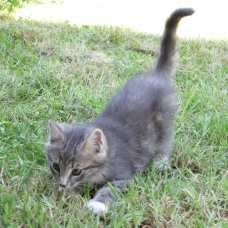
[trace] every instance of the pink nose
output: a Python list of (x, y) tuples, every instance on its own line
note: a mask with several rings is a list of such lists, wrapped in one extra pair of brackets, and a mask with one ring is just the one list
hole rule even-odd
[(66, 187), (66, 184), (60, 183), (58, 184), (62, 187)]
[(67, 180), (61, 177), (59, 179), (59, 185), (62, 187), (66, 187), (67, 185)]

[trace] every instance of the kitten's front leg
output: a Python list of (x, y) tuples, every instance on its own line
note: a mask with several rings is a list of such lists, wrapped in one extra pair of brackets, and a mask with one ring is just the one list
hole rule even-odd
[[(111, 188), (107, 185), (105, 185), (99, 190), (98, 190), (93, 199), (89, 200), (87, 204), (87, 207), (88, 209), (93, 211), (95, 215), (96, 214), (109, 212), (108, 211), (108, 207), (111, 201), (113, 201), (116, 199), (116, 195), (113, 192)], [(122, 180), (124, 181), (114, 181), (110, 183), (110, 184), (114, 186), (121, 192), (125, 191), (126, 189), (127, 188), (128, 188), (130, 181)]]

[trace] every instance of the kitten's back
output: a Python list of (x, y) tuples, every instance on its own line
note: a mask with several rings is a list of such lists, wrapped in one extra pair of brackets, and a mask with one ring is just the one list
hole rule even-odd
[(133, 128), (132, 123), (138, 128), (137, 121), (142, 122), (149, 117), (151, 118), (152, 113), (163, 113), (172, 116), (176, 109), (175, 94), (170, 80), (171, 78), (174, 66), (176, 49), (176, 31), (178, 24), (182, 17), (193, 15), (194, 10), (190, 8), (184, 8), (182, 9), (178, 9), (171, 14), (166, 23), (161, 44), (159, 57), (154, 72), (138, 77), (129, 80), (121, 90), (114, 96), (112, 100), (105, 108), (102, 114), (98, 119), (105, 117), (111, 117), (123, 123), (129, 123)]
[(174, 120), (177, 108), (176, 95), (170, 79), (172, 78), (172, 73), (174, 66), (176, 47), (176, 29), (181, 18), (193, 14), (194, 10), (189, 8), (175, 10), (167, 20), (161, 44), (159, 58), (154, 72), (130, 79), (118, 93), (114, 96), (109, 104), (105, 108), (100, 116), (95, 120), (100, 123), (105, 121), (105, 125), (101, 125), (103, 129), (108, 128), (116, 129), (120, 137), (125, 138), (129, 148), (136, 148), (141, 153), (146, 154), (150, 153), (152, 159), (158, 152), (162, 157), (166, 156), (168, 159), (172, 146), (172, 137)]

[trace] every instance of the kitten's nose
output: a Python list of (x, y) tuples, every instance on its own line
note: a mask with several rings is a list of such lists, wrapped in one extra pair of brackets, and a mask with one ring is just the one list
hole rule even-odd
[(60, 183), (58, 184), (62, 187), (66, 187), (66, 184)]
[(67, 185), (67, 179), (60, 177), (59, 181), (59, 185), (62, 187), (66, 187)]

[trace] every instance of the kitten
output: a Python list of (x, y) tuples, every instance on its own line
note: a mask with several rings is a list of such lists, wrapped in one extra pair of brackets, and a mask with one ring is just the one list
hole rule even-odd
[(171, 82), (172, 73), (174, 66), (176, 40), (175, 36), (178, 23), (182, 18), (193, 14), (194, 10), (190, 8), (184, 8), (174, 11), (168, 19), (166, 23), (160, 49), (160, 53), (156, 67), (153, 73), (145, 74), (140, 77), (129, 80), (121, 90), (113, 97), (111, 101), (104, 109), (100, 116), (96, 118), (93, 122), (76, 125), (71, 125), (49, 121), (49, 140), (46, 147), (50, 168), (55, 178), (61, 187), (76, 190), (89, 183), (103, 185), (103, 186), (87, 204), (88, 209), (93, 211), (95, 214), (108, 211), (108, 207), (111, 201), (115, 199), (115, 195), (109, 186), (111, 184), (117, 187), (120, 191), (124, 191), (126, 185), (134, 176), (137, 171), (143, 171), (146, 165), (153, 159), (156, 165), (161, 167), (169, 160), (172, 148), (173, 132), (173, 128), (177, 105), (175, 91)]

